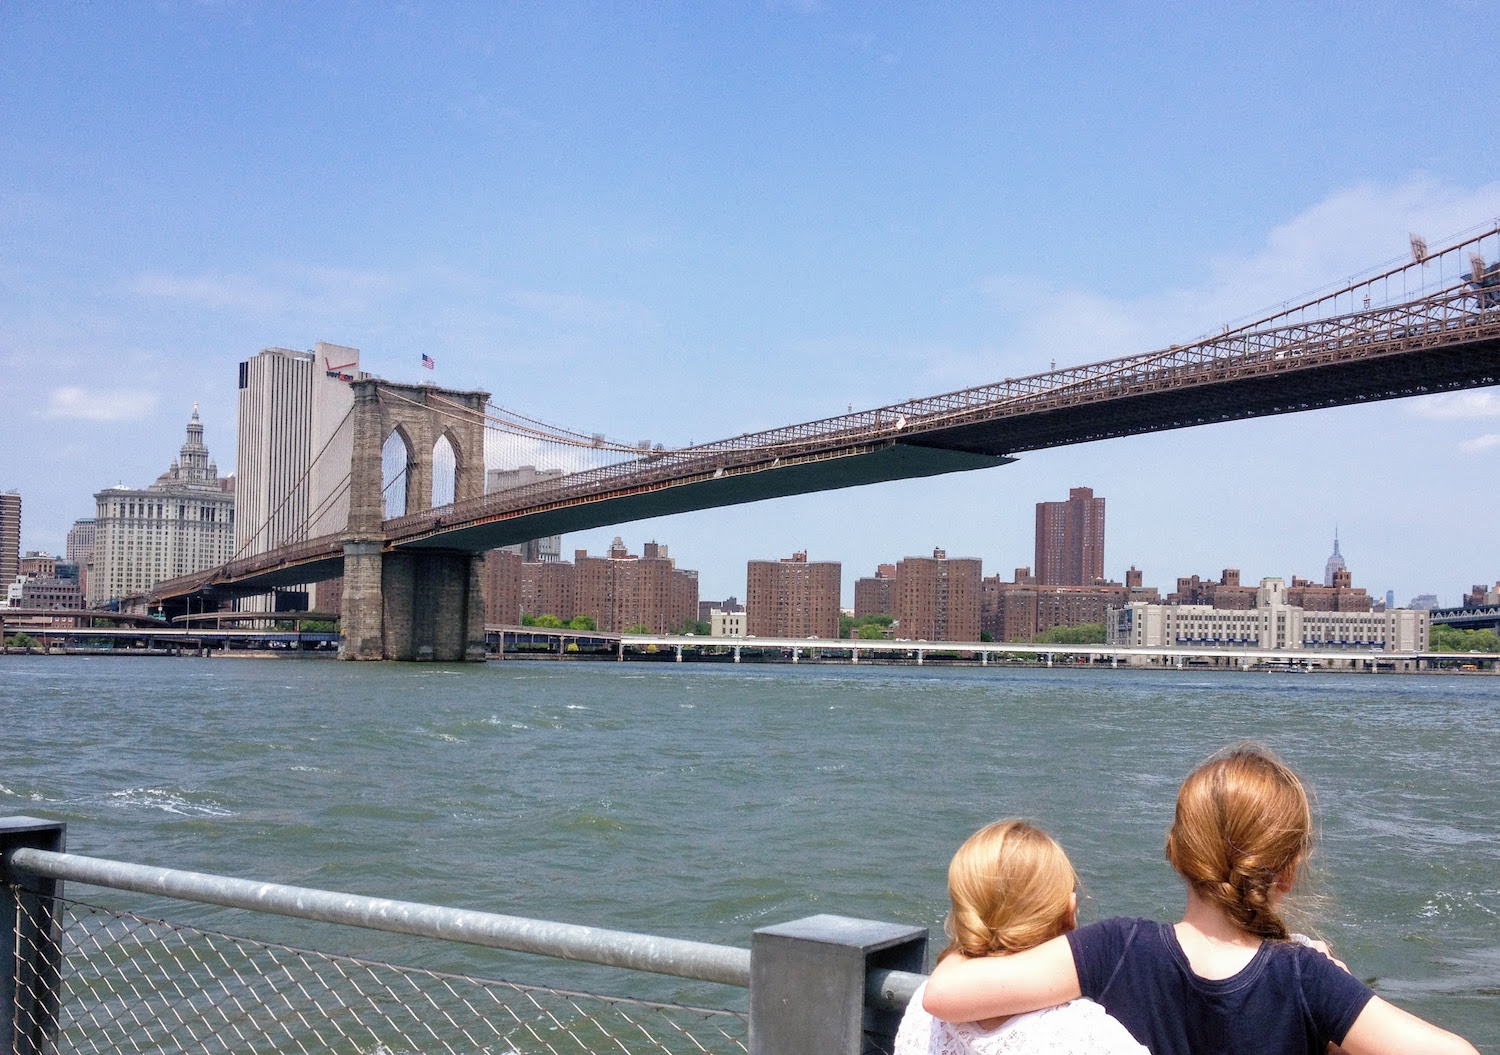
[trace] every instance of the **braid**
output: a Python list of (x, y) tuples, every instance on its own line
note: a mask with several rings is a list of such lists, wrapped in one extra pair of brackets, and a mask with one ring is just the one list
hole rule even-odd
[(1167, 840), (1166, 855), (1180, 875), (1242, 931), (1264, 939), (1285, 940), (1290, 932), (1277, 907), (1278, 886), (1295, 875), (1311, 850), (1311, 806), (1297, 776), (1262, 748), (1249, 745), (1235, 748), (1207, 762), (1187, 778), (1179, 792), (1176, 819)]

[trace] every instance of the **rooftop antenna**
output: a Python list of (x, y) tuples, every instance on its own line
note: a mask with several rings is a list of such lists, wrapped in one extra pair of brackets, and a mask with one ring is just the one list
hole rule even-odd
[(1425, 265), (1429, 258), (1429, 249), (1425, 238), (1418, 234), (1409, 232), (1409, 236), (1412, 256), (1415, 263)]

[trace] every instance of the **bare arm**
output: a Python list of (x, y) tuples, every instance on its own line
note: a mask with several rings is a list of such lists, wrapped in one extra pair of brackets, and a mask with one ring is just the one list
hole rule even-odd
[(1370, 1000), (1348, 1031), (1341, 1047), (1350, 1055), (1478, 1055), (1477, 1050), (1464, 1039), (1427, 1022), (1375, 996)]
[(1082, 995), (1072, 952), (1066, 937), (1059, 936), (1031, 949), (1011, 955), (968, 958), (953, 954), (936, 966), (927, 984), (923, 1006), (934, 1017), (952, 1022), (965, 1022), (1011, 1015), (1057, 1005)]

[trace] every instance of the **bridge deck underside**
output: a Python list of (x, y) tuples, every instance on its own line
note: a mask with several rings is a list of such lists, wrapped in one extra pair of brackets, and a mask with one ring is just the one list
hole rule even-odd
[[(478, 552), (549, 536), (665, 515), (740, 504), (807, 493), (1007, 465), (1013, 459), (928, 446), (887, 443), (880, 446), (809, 461), (759, 467), (706, 478), (665, 485), (652, 489), (567, 505), (535, 513), (501, 517), (399, 543), (399, 548)], [(219, 597), (251, 596), (271, 589), (333, 578), (343, 573), (342, 549), (227, 582), (214, 583), (212, 590)]]

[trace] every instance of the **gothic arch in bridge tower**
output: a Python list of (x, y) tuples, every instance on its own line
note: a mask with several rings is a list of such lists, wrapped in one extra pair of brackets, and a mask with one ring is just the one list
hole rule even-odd
[[(437, 548), (394, 548), (389, 545), (386, 521), (421, 514), (436, 506), (484, 495), (484, 417), (489, 393), (448, 390), (429, 385), (403, 385), (371, 378), (354, 382), (354, 447), (351, 467), (350, 516), (344, 546), (343, 659), (483, 659), (484, 649), (484, 607), (481, 584), (483, 556)], [(404, 501), (392, 499), (392, 492), (404, 492)]]
[(399, 425), (389, 432), (382, 446), (381, 455), (382, 510), (384, 519), (402, 516), (408, 512), (412, 463), (413, 458), (411, 441), (404, 428)]
[(430, 502), (431, 508), (438, 508), (454, 503), (456, 496), (456, 483), (458, 476), (458, 448), (451, 434), (452, 429), (445, 429), (437, 439), (432, 451), (432, 487)]

